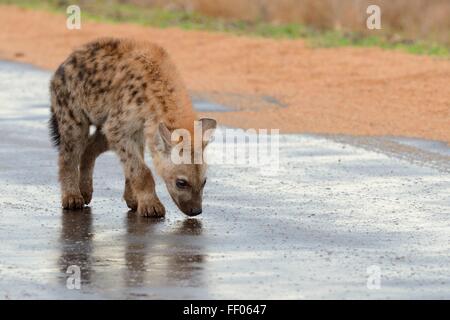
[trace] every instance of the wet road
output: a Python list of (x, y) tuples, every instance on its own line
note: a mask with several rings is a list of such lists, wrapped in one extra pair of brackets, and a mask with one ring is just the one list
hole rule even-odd
[[(65, 299), (114, 298), (148, 299), (157, 298), (300, 299), (327, 298), (450, 298), (450, 152), (442, 143), (385, 137), (362, 138), (302, 135), (284, 135), (280, 137), (280, 169), (275, 176), (262, 175), (259, 167), (212, 165), (205, 193), (204, 212), (198, 219), (188, 219), (177, 210), (159, 181), (157, 191), (167, 210), (167, 219), (157, 221), (140, 218), (129, 212), (121, 199), (124, 180), (119, 162), (112, 152), (101, 156), (97, 163), (94, 181), (94, 198), (90, 207), (81, 212), (65, 212), (60, 209), (56, 171), (56, 151), (51, 148), (47, 135), (48, 101), (47, 90), (49, 74), (23, 65), (0, 62), (0, 299), (59, 298)], [(67, 284), (73, 275), (66, 272), (71, 265), (81, 269), (81, 289), (72, 289)]]

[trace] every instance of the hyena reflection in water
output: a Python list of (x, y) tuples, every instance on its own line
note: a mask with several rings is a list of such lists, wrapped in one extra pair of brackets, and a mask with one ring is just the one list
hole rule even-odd
[[(163, 179), (172, 198), (181, 211), (190, 216), (195, 216), (202, 212), (203, 189), (206, 182), (206, 164), (177, 164), (171, 161), (171, 151), (174, 145), (171, 139), (171, 131), (180, 128), (186, 129), (193, 134), (196, 116), (186, 89), (173, 63), (164, 49), (154, 44), (122, 39), (101, 39), (88, 44), (73, 52), (59, 67), (52, 78), (50, 87), (51, 97), (51, 109), (50, 130), (54, 143), (59, 149), (59, 174), (62, 196), (62, 206), (66, 209), (80, 209), (91, 201), (93, 190), (93, 171), (95, 160), (99, 155), (108, 150), (112, 150), (119, 156), (123, 166), (126, 179), (124, 197), (128, 207), (145, 216), (161, 217), (165, 215), (165, 209), (155, 193), (155, 183), (151, 172), (144, 162), (144, 148), (146, 143), (151, 152), (156, 171)], [(214, 119), (200, 119), (202, 134), (211, 135), (217, 125)], [(89, 135), (90, 125), (96, 126), (96, 133)], [(207, 143), (207, 139), (202, 145), (203, 150)], [(194, 155), (193, 143), (190, 152)]]

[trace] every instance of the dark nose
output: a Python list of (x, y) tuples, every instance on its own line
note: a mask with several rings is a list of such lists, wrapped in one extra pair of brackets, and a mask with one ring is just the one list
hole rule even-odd
[(192, 210), (191, 208), (190, 215), (191, 216), (196, 216), (202, 213), (202, 208), (193, 208)]

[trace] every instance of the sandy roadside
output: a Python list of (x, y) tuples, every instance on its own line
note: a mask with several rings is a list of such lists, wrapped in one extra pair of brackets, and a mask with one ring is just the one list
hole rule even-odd
[(450, 142), (450, 61), (375, 49), (342, 48), (338, 49), (307, 49), (302, 41), (259, 39), (204, 32), (188, 32), (175, 29), (156, 29), (126, 24), (116, 25), (83, 22), (81, 30), (66, 30), (64, 16), (38, 11), (31, 11), (9, 6), (0, 6), (0, 58), (31, 63), (47, 69), (55, 69), (73, 49), (83, 43), (102, 36), (132, 37), (156, 42), (166, 47), (176, 62), (190, 90), (201, 92), (223, 92), (250, 95), (270, 95), (282, 101), (288, 107), (259, 112), (231, 112), (208, 114), (225, 124), (249, 128), (279, 128), (284, 132), (339, 133), (361, 135), (391, 135), (426, 138)]

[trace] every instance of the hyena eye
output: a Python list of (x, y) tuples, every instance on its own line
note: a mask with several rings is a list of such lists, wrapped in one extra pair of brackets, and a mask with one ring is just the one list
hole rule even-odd
[(207, 179), (205, 178), (204, 182), (203, 180), (202, 188), (206, 185)]
[(182, 189), (186, 189), (189, 185), (187, 181), (183, 179), (178, 179), (177, 178), (176, 183), (177, 188)]

